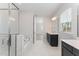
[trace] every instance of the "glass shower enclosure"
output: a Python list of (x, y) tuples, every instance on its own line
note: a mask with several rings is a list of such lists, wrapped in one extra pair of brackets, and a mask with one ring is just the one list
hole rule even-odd
[(17, 36), (19, 32), (18, 33), (19, 29), (18, 30), (19, 25), (18, 27), (19, 21), (19, 8), (13, 3), (0, 3), (0, 56), (16, 56), (17, 54), (17, 50), (16, 49), (17, 47), (16, 42), (17, 44), (16, 40), (17, 42), (16, 36)]

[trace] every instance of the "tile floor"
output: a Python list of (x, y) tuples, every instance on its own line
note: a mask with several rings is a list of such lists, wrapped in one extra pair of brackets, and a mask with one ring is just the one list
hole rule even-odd
[(35, 44), (29, 49), (27, 49), (29, 50), (25, 52), (24, 56), (61, 56), (61, 48), (57, 47), (51, 47), (48, 43), (43, 40), (37, 40)]

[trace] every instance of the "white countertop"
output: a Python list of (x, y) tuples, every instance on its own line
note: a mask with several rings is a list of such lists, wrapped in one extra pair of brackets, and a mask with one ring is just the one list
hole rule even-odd
[(74, 39), (70, 40), (66, 39), (68, 40), (64, 39), (62, 41), (68, 44), (77, 49), (79, 49), (79, 40), (77, 39), (72, 40)]
[(59, 34), (57, 33), (47, 33), (50, 34)]

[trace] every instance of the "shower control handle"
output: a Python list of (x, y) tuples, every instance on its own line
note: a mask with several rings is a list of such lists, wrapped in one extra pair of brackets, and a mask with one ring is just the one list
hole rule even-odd
[(2, 39), (2, 45), (4, 45), (4, 39)]
[(11, 34), (9, 34), (9, 36), (8, 45), (11, 46)]

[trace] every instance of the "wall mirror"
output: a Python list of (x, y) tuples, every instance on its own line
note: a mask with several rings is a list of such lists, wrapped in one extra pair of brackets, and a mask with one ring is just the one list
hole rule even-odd
[(69, 8), (63, 12), (60, 16), (60, 32), (71, 32), (71, 25), (72, 13), (72, 8)]

